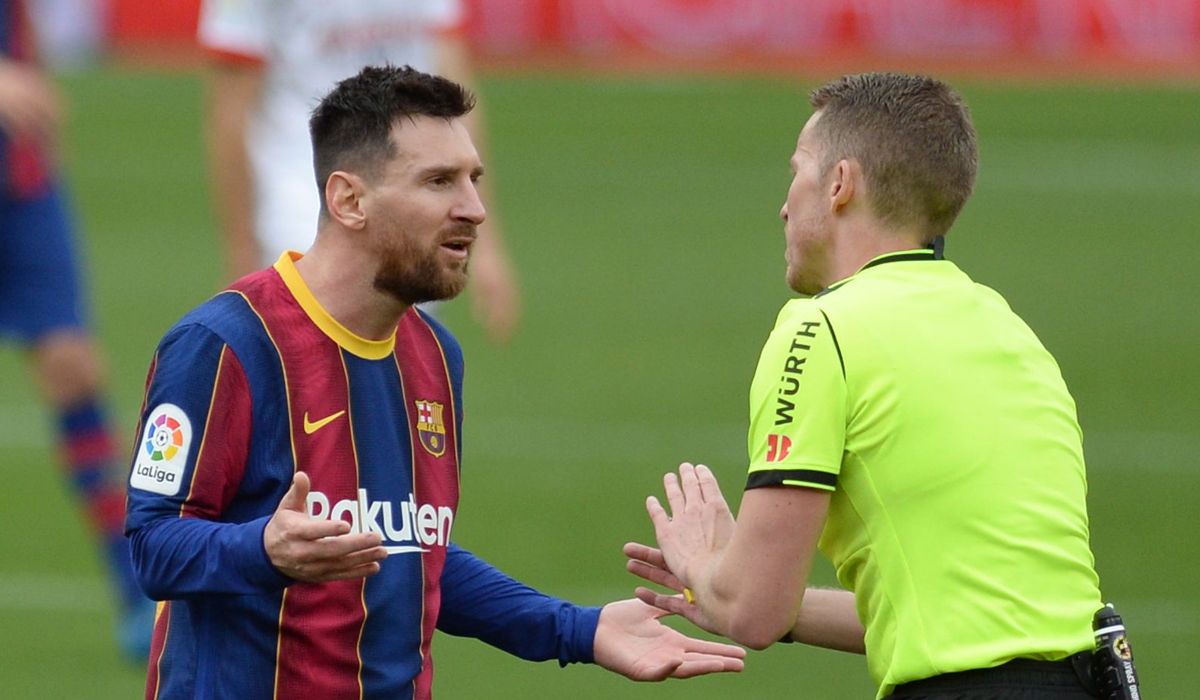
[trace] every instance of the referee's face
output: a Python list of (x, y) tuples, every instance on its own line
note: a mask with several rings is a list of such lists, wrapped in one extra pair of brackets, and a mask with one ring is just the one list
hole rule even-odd
[(827, 280), (831, 232), (829, 206), (824, 190), (820, 155), (812, 136), (813, 127), (822, 114), (818, 111), (809, 120), (799, 135), (796, 149), (790, 161), (793, 178), (780, 214), (785, 223), (785, 259), (787, 263), (787, 282), (792, 289), (803, 294), (815, 294), (834, 280)]

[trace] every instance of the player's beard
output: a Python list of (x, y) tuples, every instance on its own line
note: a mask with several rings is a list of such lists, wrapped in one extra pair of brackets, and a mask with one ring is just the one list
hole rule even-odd
[(475, 236), (475, 226), (464, 223), (444, 232), (427, 248), (423, 248), (401, 233), (397, 237), (401, 244), (382, 248), (379, 253), (380, 261), (373, 284), (375, 288), (392, 296), (398, 300), (410, 305), (453, 298), (459, 294), (467, 284), (469, 259), (452, 268), (442, 261), (441, 244), (448, 239)]

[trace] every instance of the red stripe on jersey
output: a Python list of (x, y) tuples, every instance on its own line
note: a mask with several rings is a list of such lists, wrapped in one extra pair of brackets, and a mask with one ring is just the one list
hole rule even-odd
[[(292, 445), (298, 470), (307, 472), (311, 482), (310, 496), (319, 493), (330, 505), (325, 517), (357, 518), (357, 506), (332, 513), (339, 502), (357, 503), (359, 482), (349, 417), (349, 388), (340, 347), (313, 325), (297, 302), (277, 279), (254, 290), (254, 303), (280, 353), (289, 406)], [(364, 579), (313, 584), (299, 583), (288, 587), (281, 610), (276, 675), (276, 697), (282, 700), (290, 698), (326, 698), (359, 697), (361, 692), (359, 642), (366, 617), (362, 595)]]
[(222, 349), (215, 376), (202, 438), (199, 444), (189, 492), (180, 509), (181, 516), (219, 520), (236, 493), (242, 480), (248, 454), (252, 423), (250, 390), (243, 367), (234, 352), (226, 345)]
[[(412, 441), (414, 496), (418, 502), (457, 505), (459, 496), (457, 412), (444, 353), (433, 331), (414, 309), (410, 309), (400, 321), (396, 338), (396, 358), (407, 402), (410, 435), (418, 437)], [(422, 615), (422, 669), (415, 681), (414, 698), (430, 699), (434, 668), (431, 645), (441, 601), (440, 581), (445, 562), (446, 548), (432, 547), (422, 555), (424, 583), (424, 607)], [(428, 448), (419, 437), (421, 418), (416, 405), (417, 401), (442, 404), (445, 447), (437, 454)], [(422, 352), (417, 348), (436, 348), (437, 352)]]
[(156, 612), (150, 653), (145, 694), (146, 700), (156, 700), (158, 696), (161, 677), (160, 665), (165, 652), (171, 609), (171, 603), (169, 602), (159, 603)]

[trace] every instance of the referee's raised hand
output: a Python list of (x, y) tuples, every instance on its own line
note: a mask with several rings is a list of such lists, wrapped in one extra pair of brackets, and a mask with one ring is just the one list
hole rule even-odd
[(263, 535), (265, 549), (272, 564), (283, 574), (298, 581), (317, 582), (367, 577), (376, 573), (380, 570), (380, 562), (388, 556), (380, 535), (374, 532), (352, 533), (350, 524), (340, 519), (328, 520), (311, 518), (306, 511), (306, 500), (311, 487), (310, 478), (303, 472), (297, 472), (289, 489), (282, 498), (276, 511), (265, 527)]

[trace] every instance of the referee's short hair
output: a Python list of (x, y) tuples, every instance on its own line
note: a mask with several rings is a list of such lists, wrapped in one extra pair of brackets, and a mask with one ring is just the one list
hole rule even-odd
[(323, 214), (325, 210), (323, 191), (330, 174), (337, 170), (353, 170), (368, 178), (378, 177), (385, 163), (397, 155), (390, 131), (395, 124), (422, 116), (449, 119), (461, 117), (472, 110), (475, 104), (475, 97), (462, 86), (445, 78), (416, 70), (411, 67), (387, 65), (367, 66), (357, 74), (341, 81), (321, 100), (312, 113), (309, 122), (315, 174)]
[(916, 228), (926, 233), (927, 241), (947, 232), (972, 192), (978, 166), (977, 138), (968, 109), (961, 96), (947, 85), (931, 77), (890, 73), (864, 73), (844, 76), (812, 91), (808, 101), (821, 115), (814, 127), (814, 135), (823, 149), (821, 169), (825, 172), (841, 159), (854, 159), (861, 165), (868, 187), (869, 202), (877, 216), (893, 225)]

